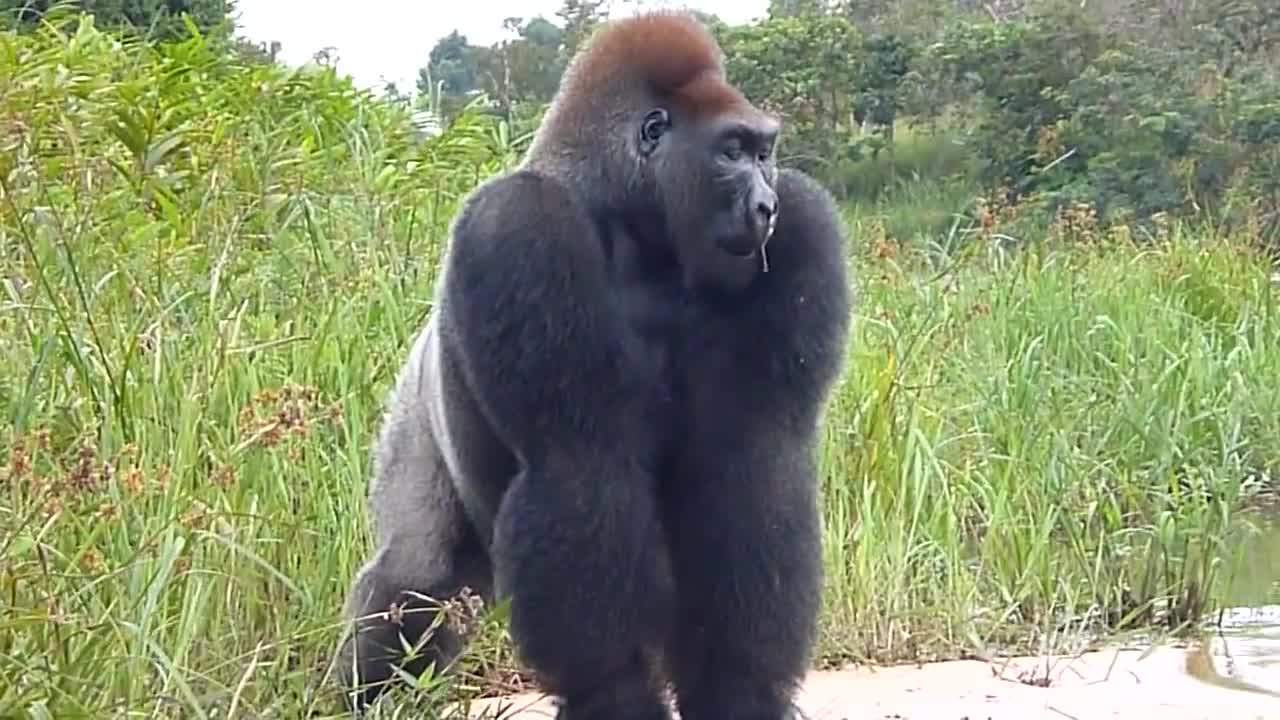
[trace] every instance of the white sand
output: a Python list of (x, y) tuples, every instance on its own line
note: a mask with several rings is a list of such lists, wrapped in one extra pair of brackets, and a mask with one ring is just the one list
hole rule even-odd
[[(1151, 651), (1112, 650), (1048, 659), (1049, 687), (1040, 687), (1019, 681), (1019, 676), (1045, 678), (1047, 658), (1019, 658), (1007, 662), (958, 661), (933, 664), (814, 672), (808, 678), (796, 701), (809, 720), (1094, 720), (1117, 718), (1134, 720), (1280, 720), (1280, 696), (1219, 687), (1191, 676), (1186, 669), (1187, 649), (1164, 647)], [(1269, 644), (1270, 652), (1250, 652), (1247, 645), (1232, 641), (1234, 668), (1228, 672), (1214, 648), (1218, 672), (1252, 682), (1265, 681), (1266, 687), (1280, 692), (1280, 658)], [(531, 720), (554, 717), (554, 707), (549, 697), (534, 693), (473, 703), (471, 717)]]

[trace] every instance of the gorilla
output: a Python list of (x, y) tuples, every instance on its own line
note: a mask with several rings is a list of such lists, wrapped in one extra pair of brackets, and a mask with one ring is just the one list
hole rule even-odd
[[(821, 594), (822, 566), (816, 452), (821, 416), (844, 361), (853, 291), (847, 276), (843, 231), (831, 195), (806, 175), (774, 165), (781, 122), (752, 105), (725, 77), (720, 47), (694, 16), (666, 10), (609, 22), (574, 57), (521, 165), (474, 188), (454, 219), (430, 314), (395, 382), (375, 450), (369, 500), (377, 547), (355, 578), (346, 609), (356, 628), (337, 655), (337, 675), (356, 709), (368, 707), (400, 667), (411, 675), (448, 665), (459, 655), (466, 634), (414, 608), (436, 608), (467, 588), (486, 600), (510, 600), (509, 629), (519, 657), (557, 699), (559, 720), (661, 720), (669, 717), (668, 685), (683, 720), (781, 720), (791, 714), (792, 696), (810, 661)], [(404, 644), (422, 640), (425, 649), (406, 662)]]

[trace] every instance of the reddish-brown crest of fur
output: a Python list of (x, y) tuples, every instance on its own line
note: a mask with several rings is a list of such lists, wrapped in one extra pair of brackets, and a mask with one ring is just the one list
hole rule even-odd
[(699, 117), (750, 107), (739, 91), (727, 82), (721, 65), (720, 50), (708, 30), (690, 14), (677, 12), (656, 12), (610, 22), (594, 36), (589, 46), (574, 63), (576, 67), (567, 87), (569, 97), (595, 97), (598, 89), (614, 81), (622, 74), (639, 80), (659, 97), (668, 99), (686, 112)]

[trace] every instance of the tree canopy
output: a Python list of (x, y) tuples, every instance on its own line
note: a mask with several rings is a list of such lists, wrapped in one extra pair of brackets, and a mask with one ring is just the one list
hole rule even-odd
[(54, 0), (0, 0), (0, 16), (6, 22), (28, 27), (37, 23), (52, 10), (63, 8), (70, 10), (78, 9), (93, 15), (97, 26), (105, 28), (122, 28), (140, 32), (151, 38), (162, 41), (183, 39), (189, 35), (182, 17), (187, 16), (202, 33), (230, 30), (229, 18), (234, 9), (235, 0), (80, 0), (74, 3)]

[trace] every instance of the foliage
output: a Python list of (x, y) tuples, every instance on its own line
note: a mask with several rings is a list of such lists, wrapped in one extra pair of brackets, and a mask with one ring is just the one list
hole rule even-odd
[(770, 0), (767, 13), (768, 18), (804, 17), (809, 16), (821, 16), (829, 11), (829, 3), (825, 0)]
[[(85, 21), (0, 32), (0, 521), (0, 717), (342, 717), (327, 685), (344, 592), (370, 541), (362, 509), (370, 441), (399, 361), (429, 306), (439, 253), (460, 196), (516, 160), (544, 105), (516, 99), (505, 119), (466, 99), (442, 135), (419, 139), (402, 100), (382, 101), (322, 65), (289, 70), (209, 36), (156, 44)], [(825, 154), (857, 142), (852, 99), (869, 81), (868, 38), (902, 38), (908, 60), (898, 93), (943, 87), (937, 136), (899, 119), (893, 154), (844, 153), (852, 265), (861, 298), (848, 367), (824, 424), (822, 466), (827, 582), (818, 659), (918, 660), (1013, 648), (1039, 650), (1046, 638), (1177, 627), (1220, 605), (1244, 510), (1276, 486), (1280, 448), (1280, 315), (1269, 263), (1234, 243), (1274, 220), (1280, 129), (1273, 65), (1242, 51), (1229, 77), (1208, 70), (1192, 39), (1159, 52), (1134, 29), (1123, 43), (1082, 19), (1076, 32), (1099, 43), (1085, 61), (1027, 57), (1053, 28), (1033, 18), (954, 30), (992, 63), (964, 76), (976, 95), (943, 78), (955, 46), (933, 46), (880, 11), (864, 35), (844, 17), (814, 13), (723, 29), (732, 72), (795, 125), (796, 139)], [(1001, 225), (1024, 209), (1005, 202), (971, 202), (974, 177), (1000, 138), (983, 124), (1050, 129), (1016, 136), (1046, 147), (1026, 168), (1003, 155), (1001, 167), (1032, 173), (1023, 193), (1059, 204), (1024, 247), (1011, 244)], [(495, 612), (453, 684), (427, 678), (411, 701), (427, 717), (439, 716), (444, 700), (510, 688), (516, 673)], [(1149, 241), (1105, 222), (1128, 206), (1184, 209), (1213, 199), (1236, 223), (1186, 227), (1168, 214), (1151, 216)], [(520, 37), (548, 49), (556, 33), (530, 20)], [(975, 62), (962, 42), (953, 62)]]
[[(1076, 148), (1078, 160), (1065, 166), (1068, 179), (1062, 194), (1089, 202), (1107, 218), (1137, 215), (1144, 218), (1160, 212), (1190, 214), (1197, 210), (1211, 210), (1224, 221), (1241, 221), (1218, 207), (1233, 200), (1228, 191), (1245, 189), (1256, 199), (1275, 198), (1276, 176), (1274, 170), (1280, 148), (1271, 130), (1280, 124), (1280, 105), (1276, 99), (1280, 83), (1240, 84), (1218, 77), (1212, 67), (1199, 68), (1200, 81), (1194, 88), (1177, 76), (1183, 70), (1140, 48), (1110, 51), (1060, 91), (1062, 98), (1074, 111), (1050, 130), (1055, 148)], [(1275, 233), (1273, 228), (1257, 228), (1263, 236)]]
[(899, 111), (905, 106), (901, 93), (903, 83), (909, 70), (914, 49), (904, 38), (890, 34), (869, 38), (863, 43), (862, 52), (863, 56), (856, 84), (857, 88), (852, 103), (855, 122), (867, 123), (887, 129), (888, 134), (887, 141), (891, 147), (894, 140), (892, 130)]
[(496, 99), (504, 116), (510, 116), (515, 105), (536, 105), (549, 102), (557, 89), (563, 69), (562, 50), (568, 34), (542, 17), (536, 17), (526, 23), (517, 18), (508, 18), (507, 27), (518, 35), (516, 39), (504, 41), (485, 51), (478, 54), (478, 64), (488, 92)]
[(562, 66), (567, 64), (569, 60), (585, 42), (599, 24), (608, 18), (608, 7), (607, 0), (562, 0), (561, 8), (555, 13), (563, 25), (563, 40), (560, 57)]
[(294, 70), (245, 60), (202, 38), (156, 46), (103, 34), (89, 19), (65, 33), (54, 26), (0, 37), (0, 278), (6, 299), (0, 306), (0, 410), (5, 420), (0, 456), (0, 539), (6, 600), (0, 607), (0, 716), (101, 717), (136, 711), (164, 717), (308, 715), (307, 707), (332, 708), (330, 697), (313, 692), (324, 680), (344, 575), (352, 568), (364, 530), (358, 488), (365, 475), (366, 426), (378, 415), (380, 380), (397, 359), (428, 298), (439, 242), (460, 194), (504, 165), (519, 152), (504, 125), (484, 116), (464, 115), (445, 135), (418, 143), (403, 112), (359, 91), (328, 67)]
[(765, 110), (781, 115), (787, 124), (785, 140), (779, 147), (780, 159), (796, 166), (821, 172), (845, 160), (857, 157), (860, 149), (851, 133), (852, 93), (860, 68), (849, 60), (860, 55), (861, 37), (846, 19), (832, 15), (796, 15), (771, 18), (754, 25), (716, 27), (724, 52), (727, 72), (744, 93)]
[(570, 42), (570, 34), (539, 15), (529, 20), (513, 17), (504, 21), (507, 29), (516, 33), (516, 38), (485, 47), (470, 45), (464, 36), (454, 31), (439, 40), (431, 52), (430, 63), (419, 71), (418, 91), (425, 96), (439, 96), (444, 118), (452, 118), (477, 97), (486, 97), (494, 101), (499, 114), (509, 119), (524, 105), (546, 105), (555, 93), (566, 61), (564, 53), (565, 43)]
[[(1199, 43), (1184, 39), (1168, 43), (1134, 30), (1116, 31), (1083, 11), (1052, 6), (1018, 21), (956, 24), (930, 52), (941, 79), (968, 84), (983, 101), (974, 123), (974, 145), (983, 163), (981, 178), (989, 187), (1002, 189), (1006, 201), (1028, 201), (1052, 214), (1078, 201), (1092, 206), (1105, 221), (1147, 226), (1150, 218), (1166, 212), (1188, 216), (1205, 214), (1232, 229), (1247, 228), (1254, 239), (1274, 244), (1280, 236), (1280, 201), (1275, 192), (1278, 147), (1270, 133), (1276, 121), (1280, 76), (1263, 53), (1270, 45), (1259, 40), (1231, 47), (1248, 47), (1253, 56), (1235, 50), (1232, 72), (1223, 74), (1222, 53), (1211, 29)], [(1241, 2), (1220, 9), (1222, 18), (1240, 10)]]
[(962, 22), (951, 27), (934, 49), (944, 74), (941, 81), (969, 84), (985, 102), (976, 127), (985, 180), (1014, 183), (1015, 193), (1041, 169), (1060, 158), (1038, 156), (1030, 150), (1036, 147), (1041, 131), (1069, 115), (1069, 108), (1056, 100), (1052, 92), (1077, 77), (1100, 52), (1100, 39), (1095, 29), (1079, 21), (1078, 16), (1046, 17), (1015, 23), (992, 23)]
[(471, 56), (473, 51), (465, 37), (455, 29), (436, 43), (429, 54), (430, 62), (420, 74), (419, 92), (430, 92), (432, 84), (439, 83), (443, 91), (452, 94), (462, 94), (477, 88), (478, 74), (474, 60)]
[(1211, 602), (1202, 591), (1225, 582), (1239, 508), (1275, 484), (1279, 448), (1265, 427), (1275, 425), (1280, 396), (1265, 378), (1280, 369), (1271, 336), (1280, 330), (1268, 267), (1247, 251), (1170, 228), (1146, 253), (1081, 226), (1055, 235), (1065, 242), (1023, 253), (948, 258), (946, 272), (925, 276), (914, 269), (917, 254), (877, 232), (878, 218), (853, 216), (865, 289), (848, 372), (827, 421), (828, 442), (824, 447), (828, 586), (824, 622), (829, 658), (886, 661), (908, 656), (949, 657), (962, 648), (1039, 652), (1047, 638), (1070, 637), (1073, 653), (1093, 638), (1123, 629), (1194, 624)]
[(77, 8), (93, 15), (98, 25), (104, 28), (129, 28), (156, 40), (165, 41), (185, 39), (189, 34), (183, 18), (188, 17), (202, 33), (230, 30), (229, 17), (234, 10), (234, 0), (85, 0), (61, 2), (50, 0), (0, 0), (0, 27), (9, 22), (16, 22), (20, 27), (31, 28), (53, 9), (63, 12)]

